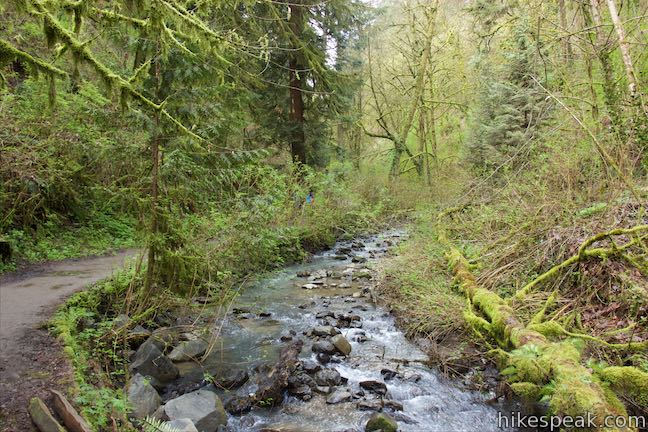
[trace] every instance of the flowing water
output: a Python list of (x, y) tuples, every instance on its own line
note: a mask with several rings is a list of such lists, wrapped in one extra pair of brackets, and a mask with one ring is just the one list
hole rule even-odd
[[(385, 411), (396, 417), (401, 431), (477, 431), (482, 432), (499, 430), (497, 424), (498, 410), (509, 411), (511, 406), (485, 403), (492, 395), (466, 390), (460, 382), (447, 379), (434, 369), (425, 366), (427, 356), (396, 327), (394, 319), (386, 310), (373, 304), (367, 293), (373, 282), (360, 276), (366, 267), (373, 267), (389, 248), (405, 236), (402, 231), (391, 231), (359, 241), (338, 243), (335, 249), (318, 254), (308, 263), (290, 266), (254, 283), (240, 293), (224, 321), (216, 324), (221, 329), (219, 343), (201, 367), (211, 370), (239, 369), (252, 370), (261, 363), (275, 361), (282, 346), (281, 337), (288, 340), (290, 332), (306, 341), (300, 358), (315, 360), (315, 354), (310, 350), (313, 339), (303, 335), (307, 330), (334, 320), (330, 317), (317, 319), (317, 313), (352, 314), (360, 317), (361, 328), (339, 328), (351, 344), (352, 351), (349, 357), (335, 357), (325, 367), (335, 368), (348, 382), (338, 387), (349, 390), (355, 397), (352, 401), (335, 404), (326, 404), (327, 396), (314, 393), (311, 400), (305, 402), (289, 395), (281, 405), (270, 408), (257, 408), (241, 416), (230, 416), (228, 429), (236, 431), (329, 431), (362, 430), (372, 412), (359, 410), (356, 405), (360, 400), (378, 398), (367, 391), (361, 397), (359, 382), (369, 380), (385, 381), (388, 391), (385, 398), (402, 403), (402, 411)], [(363, 263), (354, 263), (337, 255), (341, 250), (368, 260)], [(326, 272), (328, 276), (320, 281), (326, 283), (310, 290), (301, 287)], [(398, 371), (398, 376), (386, 381), (380, 371), (386, 367)], [(252, 378), (238, 393), (253, 392), (255, 383)], [(221, 397), (225, 400), (233, 393), (221, 392)], [(365, 296), (358, 297), (364, 288)]]

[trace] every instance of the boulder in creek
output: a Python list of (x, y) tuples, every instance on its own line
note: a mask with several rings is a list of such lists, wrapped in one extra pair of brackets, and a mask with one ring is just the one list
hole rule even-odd
[(309, 359), (305, 359), (307, 360), (302, 360), (302, 362), (301, 366), (302, 370), (308, 374), (313, 374), (321, 370), (321, 365)]
[(377, 431), (386, 432), (397, 432), (398, 427), (397, 423), (393, 418), (388, 415), (384, 413), (374, 413), (370, 418), (367, 423), (365, 427), (365, 432), (373, 432)]
[(396, 370), (389, 368), (382, 368), (380, 372), (384, 379), (387, 381), (391, 380), (399, 376), (399, 374)]
[(327, 368), (321, 370), (316, 373), (314, 378), (317, 385), (322, 386), (336, 386), (342, 383), (342, 378), (338, 371), (334, 369)]
[(249, 373), (245, 370), (237, 370), (235, 371), (230, 371), (219, 374), (214, 378), (214, 384), (218, 387), (228, 390), (236, 389), (240, 387), (248, 381), (249, 377)]
[(298, 387), (306, 384), (309, 388), (313, 388), (317, 386), (316, 382), (313, 378), (308, 375), (304, 373), (298, 373), (293, 375), (288, 378), (288, 388), (294, 387)]
[(352, 398), (352, 394), (349, 392), (345, 390), (337, 390), (328, 397), (326, 401), (327, 404), (336, 404), (346, 402), (350, 402)]
[(312, 329), (312, 334), (320, 337), (333, 336), (340, 333), (335, 327), (331, 326), (317, 326)]
[(175, 362), (180, 362), (184, 361), (193, 360), (205, 353), (208, 347), (208, 343), (201, 339), (195, 339), (182, 342), (171, 351), (168, 355), (169, 359)]
[(318, 285), (313, 283), (309, 283), (302, 285), (301, 288), (304, 289), (310, 290), (318, 288)]
[(132, 374), (138, 374), (154, 378), (153, 384), (157, 386), (170, 382), (178, 376), (179, 372), (177, 367), (172, 363), (170, 359), (161, 352), (154, 343), (148, 343), (146, 342), (138, 349), (132, 362), (129, 369)]
[(347, 255), (343, 254), (337, 254), (332, 257), (336, 260), (345, 260), (349, 257)]
[(381, 411), (382, 407), (381, 401), (377, 400), (362, 400), (364, 401), (359, 401), (356, 406), (358, 410), (371, 411)]
[(351, 352), (352, 348), (350, 344), (346, 338), (342, 334), (338, 334), (331, 339), (331, 343), (333, 344), (337, 351), (344, 355), (344, 356), (348, 356)]
[(372, 274), (370, 271), (366, 270), (362, 270), (354, 273), (353, 276), (354, 279), (370, 279), (372, 278)]
[(402, 403), (394, 400), (383, 400), (383, 407), (386, 408), (390, 409), (394, 411), (401, 411), (405, 408), (404, 407)]
[(354, 255), (352, 258), (352, 262), (357, 263), (363, 263), (367, 261), (367, 258), (359, 255)]
[(187, 418), (178, 419), (166, 422), (166, 426), (175, 430), (179, 432), (199, 432), (194, 424), (191, 420)]
[(318, 353), (316, 357), (319, 362), (323, 364), (327, 364), (331, 361), (331, 357), (329, 354), (323, 353)]
[(205, 390), (198, 390), (194, 392), (185, 394), (169, 401), (165, 405), (165, 412), (171, 421), (181, 419), (188, 419), (192, 421), (199, 432), (216, 432), (220, 426), (225, 426), (227, 423), (227, 415), (220, 399), (215, 393)]
[(360, 387), (368, 391), (381, 395), (385, 395), (387, 392), (387, 387), (385, 383), (380, 381), (374, 380), (368, 380), (366, 381), (362, 381), (359, 383)]
[(288, 389), (288, 393), (291, 395), (296, 397), (301, 400), (306, 401), (310, 400), (312, 397), (312, 390), (308, 385), (302, 384), (303, 385), (291, 386)]
[(132, 409), (131, 415), (136, 418), (141, 419), (154, 413), (159, 407), (161, 403), (161, 399), (158, 393), (147, 378), (138, 373), (129, 381), (127, 392), (128, 401)]
[(316, 353), (319, 353), (332, 354), (336, 352), (336, 348), (334, 344), (330, 341), (326, 340), (319, 340), (321, 341), (316, 341), (312, 346), (312, 351)]

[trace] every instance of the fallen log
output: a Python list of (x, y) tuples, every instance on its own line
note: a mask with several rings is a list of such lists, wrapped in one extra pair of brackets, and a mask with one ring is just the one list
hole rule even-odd
[(256, 379), (257, 389), (255, 393), (245, 396), (236, 396), (227, 401), (225, 405), (226, 410), (233, 414), (241, 414), (248, 411), (255, 405), (264, 406), (273, 406), (283, 402), (283, 391), (288, 385), (288, 379), (295, 370), (299, 362), (298, 358), (303, 346), (303, 340), (296, 340), (283, 348), (279, 358), (275, 365), (268, 370), (259, 374)]
[(28, 410), (33, 422), (41, 432), (66, 432), (66, 431), (53, 416), (48, 408), (42, 400), (37, 397), (33, 397), (28, 404)]
[[(628, 416), (623, 404), (617, 396), (600, 382), (599, 378), (581, 364), (581, 351), (578, 341), (568, 339), (557, 342), (550, 341), (545, 335), (523, 324), (516, 316), (511, 306), (501, 297), (495, 293), (478, 285), (467, 260), (463, 255), (449, 240), (441, 220), (449, 213), (459, 209), (451, 209), (438, 215), (437, 220), (437, 235), (440, 243), (447, 248), (446, 256), (460, 289), (467, 299), (470, 306), (465, 314), (469, 324), (479, 332), (485, 331), (495, 339), (504, 358), (505, 368), (501, 373), (510, 375), (513, 390), (521, 396), (533, 399), (539, 398), (543, 389), (549, 388), (551, 392), (549, 402), (551, 411), (554, 415), (575, 417), (591, 415), (601, 420), (608, 416)], [(618, 431), (631, 429), (612, 428), (597, 429), (603, 431)], [(481, 316), (477, 315), (475, 309)]]
[(92, 432), (92, 430), (87, 423), (78, 413), (65, 397), (65, 396), (56, 390), (50, 389), (53, 396), (54, 408), (58, 415), (62, 418), (65, 425), (71, 432)]

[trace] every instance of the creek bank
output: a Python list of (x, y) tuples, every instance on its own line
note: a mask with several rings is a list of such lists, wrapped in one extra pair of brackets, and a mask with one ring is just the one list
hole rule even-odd
[[(245, 289), (226, 316), (215, 317), (211, 308), (201, 314), (176, 318), (174, 325), (154, 331), (131, 355), (130, 370), (147, 379), (135, 378), (126, 387), (133, 406), (132, 417), (136, 419), (146, 413), (164, 421), (189, 420), (200, 431), (288, 430), (290, 424), (300, 424), (300, 431), (313, 430), (350, 431), (377, 430), (375, 425), (406, 431), (440, 430), (478, 420), (487, 413), (494, 417), (495, 410), (483, 403), (487, 396), (463, 390), (426, 367), (427, 357), (408, 341), (396, 327), (390, 314), (373, 304), (376, 275), (370, 263), (386, 254), (389, 246), (383, 237), (376, 237), (370, 242), (350, 242), (322, 254), (311, 263), (290, 267)], [(171, 409), (187, 398), (201, 400), (200, 414)], [(387, 238), (392, 245), (401, 238), (402, 233), (391, 233)], [(342, 247), (354, 250), (355, 254), (341, 260)], [(190, 329), (179, 324), (186, 322), (199, 323)]]

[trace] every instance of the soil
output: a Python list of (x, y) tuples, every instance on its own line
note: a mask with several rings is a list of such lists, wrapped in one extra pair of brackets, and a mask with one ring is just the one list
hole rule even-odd
[(61, 344), (45, 329), (44, 324), (67, 297), (110, 275), (114, 269), (122, 266), (127, 258), (135, 255), (137, 250), (125, 250), (114, 255), (63, 261), (38, 265), (0, 276), (0, 432), (28, 432), (37, 431), (30, 418), (26, 408), (30, 398), (39, 395), (48, 405), (51, 397), (48, 389), (53, 388), (64, 393), (73, 382), (71, 366), (63, 354)]

